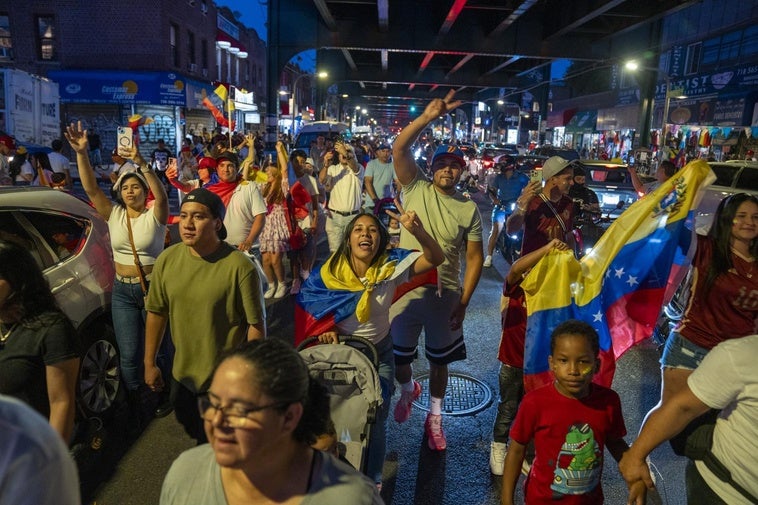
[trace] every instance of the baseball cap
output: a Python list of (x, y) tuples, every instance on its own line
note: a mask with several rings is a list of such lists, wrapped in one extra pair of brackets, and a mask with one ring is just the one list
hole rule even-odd
[(222, 225), (218, 233), (219, 239), (223, 240), (227, 237), (227, 232), (223, 224), (223, 222), (225, 215), (225, 207), (220, 197), (214, 193), (204, 188), (198, 188), (191, 191), (182, 201), (182, 205), (189, 202), (198, 203), (206, 206), (214, 217), (219, 219), (222, 221)]
[(308, 157), (305, 162), (305, 166), (306, 165), (316, 166), (315, 165), (313, 158), (309, 157)]
[(382, 143), (377, 146), (376, 150), (382, 150), (384, 149), (391, 150), (391, 146), (389, 144), (385, 143)]
[(16, 154), (21, 155), (25, 154), (28, 152), (26, 148), (23, 146), (19, 146), (16, 150)]
[(215, 159), (218, 165), (222, 160), (226, 160), (231, 162), (236, 166), (234, 167), (239, 167), (240, 162), (238, 156), (234, 153), (230, 151), (226, 151), (217, 155)]
[(120, 195), (120, 188), (124, 180), (128, 177), (136, 177), (142, 185), (146, 192), (149, 190), (149, 186), (143, 175), (136, 170), (131, 169), (131, 167), (126, 166), (126, 164), (119, 175), (116, 181), (111, 188), (111, 196), (116, 200), (122, 203)]
[(496, 158), (496, 164), (501, 168), (511, 169), (515, 169), (515, 159), (511, 155), (507, 154), (503, 154)]
[(7, 135), (3, 135), (1, 136), (0, 137), (0, 144), (1, 144), (5, 145), (8, 149), (13, 150), (16, 148), (15, 145), (13, 138)]
[(544, 181), (546, 181), (552, 177), (556, 175), (562, 171), (571, 164), (571, 161), (565, 159), (559, 156), (554, 156), (547, 159), (542, 168), (542, 176)]
[(432, 158), (432, 166), (439, 160), (449, 157), (459, 162), (461, 168), (465, 168), (465, 162), (463, 153), (460, 149), (453, 145), (442, 145), (437, 148)]
[(198, 169), (203, 168), (205, 168), (209, 170), (215, 170), (217, 166), (217, 160), (211, 157), (204, 157), (202, 158), (201, 158), (198, 164)]

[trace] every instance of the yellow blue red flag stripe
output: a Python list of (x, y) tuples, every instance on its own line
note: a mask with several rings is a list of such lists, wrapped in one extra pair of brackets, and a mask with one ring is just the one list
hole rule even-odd
[(652, 334), (662, 303), (672, 265), (686, 257), (692, 242), (692, 213), (701, 198), (701, 189), (716, 179), (706, 162), (698, 160), (688, 164), (653, 192), (633, 204), (608, 229), (591, 252), (578, 262), (570, 251), (552, 251), (535, 266), (522, 283), (526, 295), (528, 316), (525, 353), (525, 383), (528, 390), (553, 380), (548, 365), (550, 334), (557, 325), (568, 319), (579, 319), (591, 324), (599, 333), (601, 365), (594, 382), (610, 387), (615, 369), (615, 360), (633, 345), (647, 338)]

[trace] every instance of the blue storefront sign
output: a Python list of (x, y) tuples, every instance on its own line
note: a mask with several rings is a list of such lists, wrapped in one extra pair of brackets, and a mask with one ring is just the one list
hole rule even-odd
[(50, 71), (47, 77), (59, 83), (61, 103), (73, 103), (135, 105), (163, 105), (184, 106), (186, 102), (186, 86), (184, 77), (172, 72), (140, 72), (118, 71)]

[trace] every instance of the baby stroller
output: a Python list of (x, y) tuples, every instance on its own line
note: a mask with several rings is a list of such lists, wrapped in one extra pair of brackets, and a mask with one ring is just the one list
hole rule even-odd
[(341, 344), (327, 344), (311, 345), (318, 342), (318, 337), (308, 337), (296, 348), (308, 366), (311, 377), (318, 380), (327, 390), (330, 398), (331, 417), (335, 427), (338, 441), (345, 446), (345, 459), (357, 469), (365, 474), (371, 426), (375, 421), (377, 410), (382, 403), (382, 397), (378, 371), (379, 358), (376, 348), (372, 342), (361, 337), (340, 336)]

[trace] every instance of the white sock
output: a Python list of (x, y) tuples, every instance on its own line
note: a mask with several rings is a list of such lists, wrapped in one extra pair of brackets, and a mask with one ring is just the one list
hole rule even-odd
[(414, 383), (412, 378), (409, 382), (401, 384), (401, 391), (409, 392), (413, 392), (414, 390)]
[(431, 397), (430, 406), (430, 413), (433, 415), (441, 415), (442, 398)]

